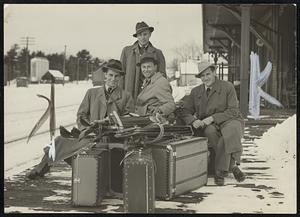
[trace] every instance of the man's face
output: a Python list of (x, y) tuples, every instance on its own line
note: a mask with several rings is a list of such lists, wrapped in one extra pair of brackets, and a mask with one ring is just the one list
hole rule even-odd
[(145, 62), (141, 64), (141, 70), (143, 74), (146, 79), (150, 78), (155, 74), (157, 70), (157, 66), (152, 62)]
[(210, 87), (212, 86), (215, 81), (216, 77), (215, 76), (215, 70), (211, 71), (213, 70), (210, 68), (207, 69), (203, 72), (202, 73), (200, 76), (200, 78), (205, 85), (205, 86)]
[(150, 30), (144, 30), (146, 31), (142, 31), (142, 32), (137, 34), (137, 38), (140, 44), (142, 45), (146, 45), (148, 43), (151, 36), (151, 34)]
[(105, 73), (104, 73), (106, 85), (109, 87), (110, 87), (114, 88), (118, 86), (119, 82), (121, 76), (120, 73), (114, 71), (110, 69), (107, 69), (109, 70)]

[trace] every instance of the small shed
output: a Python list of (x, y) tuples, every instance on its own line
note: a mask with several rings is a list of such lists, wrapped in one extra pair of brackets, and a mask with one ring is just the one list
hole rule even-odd
[(19, 87), (28, 87), (28, 84), (29, 82), (27, 77), (17, 77), (16, 80), (16, 86)]
[(58, 70), (48, 70), (42, 77), (41, 79), (46, 83), (51, 83), (52, 80), (54, 80), (54, 83), (63, 83), (64, 81), (64, 75)]

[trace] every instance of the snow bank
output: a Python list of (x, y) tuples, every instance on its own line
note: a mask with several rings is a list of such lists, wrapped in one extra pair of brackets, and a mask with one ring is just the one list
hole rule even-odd
[(283, 193), (285, 198), (285, 204), (286, 210), (292, 211), (290, 210), (296, 211), (296, 202), (297, 197), (296, 192), (297, 192), (296, 183), (297, 176), (296, 175), (297, 170), (296, 169), (296, 115), (293, 115), (280, 124), (278, 124), (274, 127), (270, 128), (260, 139), (253, 140), (257, 144), (258, 155), (266, 160), (266, 164), (270, 167), (271, 173), (275, 179), (274, 187), (276, 187), (280, 193)]
[(274, 127), (270, 128), (267, 132), (265, 132), (261, 138), (254, 141), (258, 147), (258, 152), (261, 156), (266, 158), (266, 160), (271, 160), (282, 161), (295, 158), (296, 150), (296, 115), (293, 115), (280, 124), (278, 124)]

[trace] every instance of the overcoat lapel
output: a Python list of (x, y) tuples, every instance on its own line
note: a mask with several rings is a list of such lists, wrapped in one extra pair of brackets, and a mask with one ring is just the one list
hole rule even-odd
[(207, 99), (208, 101), (206, 94), (204, 85), (202, 85), (199, 90), (198, 96), (199, 100), (199, 104), (197, 105), (198, 109), (199, 118), (202, 119), (204, 116), (205, 118), (207, 107)]
[(102, 86), (104, 87), (100, 89), (99, 90), (96, 97), (96, 103), (93, 104), (99, 107), (96, 110), (98, 111), (98, 115), (99, 119), (103, 119), (105, 117), (107, 110), (106, 98), (105, 96), (104, 89), (106, 87)]

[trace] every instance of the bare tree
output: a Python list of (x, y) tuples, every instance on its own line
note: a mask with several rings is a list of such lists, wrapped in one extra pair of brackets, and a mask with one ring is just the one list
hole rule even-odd
[(190, 42), (189, 42), (174, 48), (173, 47), (173, 51), (176, 55), (178, 60), (181, 61), (185, 61), (188, 59), (201, 59), (203, 53), (201, 47), (194, 41)]

